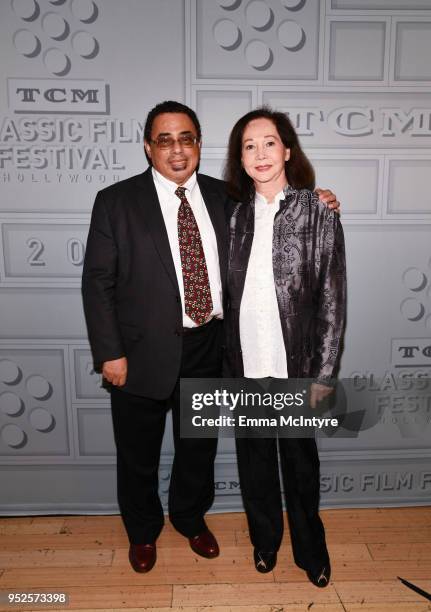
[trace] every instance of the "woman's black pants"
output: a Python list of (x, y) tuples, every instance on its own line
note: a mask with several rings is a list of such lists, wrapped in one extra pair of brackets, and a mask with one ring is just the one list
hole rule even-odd
[[(295, 563), (304, 570), (318, 572), (329, 560), (325, 539), (324, 527), (318, 513), (320, 493), (319, 472), (319, 458), (314, 438), (278, 438), (278, 443), (286, 506)], [(267, 552), (279, 550), (283, 533), (283, 514), (276, 438), (236, 438), (239, 475), (243, 501), (248, 521), (251, 542), (256, 549)]]

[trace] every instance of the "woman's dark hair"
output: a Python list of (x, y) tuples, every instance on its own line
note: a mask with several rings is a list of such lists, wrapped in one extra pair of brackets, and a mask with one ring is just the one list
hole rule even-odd
[(313, 190), (315, 185), (315, 176), (313, 167), (300, 146), (297, 134), (291, 122), (285, 113), (274, 111), (269, 107), (263, 106), (248, 113), (239, 119), (232, 129), (229, 140), (228, 153), (224, 173), (224, 178), (227, 184), (227, 189), (230, 197), (239, 202), (251, 202), (255, 195), (255, 189), (253, 181), (244, 170), (241, 163), (243, 134), (247, 125), (253, 120), (261, 118), (269, 119), (275, 126), (279, 136), (285, 147), (290, 149), (290, 158), (285, 164), (285, 171), (289, 185), (297, 189), (307, 188)]
[[(160, 103), (150, 110), (147, 116), (144, 131), (144, 138), (147, 142), (151, 141), (152, 126), (156, 117), (161, 114), (168, 113), (182, 113), (188, 116), (193, 123), (196, 130), (196, 134), (199, 141), (201, 140), (201, 126), (195, 111), (189, 107), (177, 101), (168, 100)], [(145, 152), (149, 165), (152, 165), (151, 160)]]

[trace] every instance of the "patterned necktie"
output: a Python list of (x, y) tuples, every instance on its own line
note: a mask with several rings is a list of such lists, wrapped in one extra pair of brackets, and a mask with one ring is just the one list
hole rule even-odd
[(175, 192), (180, 201), (178, 213), (178, 233), (184, 288), (185, 313), (198, 325), (202, 325), (206, 322), (212, 310), (213, 306), (206, 262), (200, 232), (194, 214), (186, 197), (184, 187), (178, 187)]

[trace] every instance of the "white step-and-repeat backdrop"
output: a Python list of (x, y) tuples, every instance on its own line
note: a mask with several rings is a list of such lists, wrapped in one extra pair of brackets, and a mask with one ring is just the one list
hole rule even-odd
[[(431, 496), (431, 425), (415, 419), (419, 401), (408, 388), (400, 388), (398, 377), (431, 375), (431, 4), (428, 0), (63, 0), (3, 0), (0, 5), (1, 92), (0, 103), (0, 306), (0, 411), (1, 513), (6, 514), (33, 512), (115, 511), (115, 456), (108, 398), (92, 365), (81, 304), (80, 281), (91, 207), (97, 190), (146, 168), (142, 143), (144, 120), (149, 109), (162, 99), (178, 99), (195, 108), (203, 124), (202, 171), (221, 177), (229, 130), (238, 117), (263, 102), (289, 113), (315, 166), (319, 185), (332, 188), (341, 200), (348, 255), (348, 320), (341, 377), (361, 376), (371, 388), (374, 377), (384, 377), (385, 385), (375, 390), (386, 398), (379, 423), (349, 439), (320, 439), (322, 466), (322, 506), (429, 503)], [(216, 510), (241, 509), (233, 441), (221, 439), (216, 469)], [(169, 431), (164, 443), (160, 474), (162, 496), (165, 502), (173, 447)]]

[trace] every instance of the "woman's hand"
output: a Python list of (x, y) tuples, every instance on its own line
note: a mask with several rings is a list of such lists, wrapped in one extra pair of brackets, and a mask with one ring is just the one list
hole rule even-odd
[(310, 389), (310, 405), (312, 409), (316, 408), (319, 402), (320, 402), (333, 392), (333, 388), (328, 386), (317, 383), (312, 383)]
[(319, 197), (320, 200), (327, 205), (329, 209), (333, 209), (340, 215), (340, 204), (337, 199), (335, 194), (330, 190), (328, 189), (315, 188), (315, 192)]

